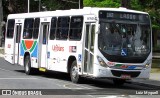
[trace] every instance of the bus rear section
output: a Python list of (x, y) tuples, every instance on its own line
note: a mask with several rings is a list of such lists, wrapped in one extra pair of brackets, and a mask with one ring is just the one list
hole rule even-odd
[(5, 60), (11, 63), (12, 64), (19, 64), (20, 55), (19, 57), (20, 50), (19, 48), (20, 48), (21, 35), (23, 22), (25, 20), (21, 19), (18, 19), (10, 18), (11, 16), (9, 15), (8, 17), (7, 26), (5, 42), (5, 57), (4, 55)]

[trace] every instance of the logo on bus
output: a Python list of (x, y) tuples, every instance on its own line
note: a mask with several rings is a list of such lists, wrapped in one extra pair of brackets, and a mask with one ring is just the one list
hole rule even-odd
[(128, 65), (123, 65), (119, 67), (123, 69), (128, 68)]
[(52, 45), (52, 50), (56, 52), (59, 51), (64, 51), (64, 47), (62, 47), (59, 45), (54, 45), (53, 47)]
[(77, 47), (75, 46), (69, 46), (69, 52), (74, 52), (74, 54), (77, 50)]
[(87, 17), (87, 20), (95, 20), (97, 18), (93, 17)]
[(107, 65), (112, 66), (116, 65), (115, 64), (114, 62), (108, 62)]
[(127, 48), (126, 50), (125, 48), (121, 50), (121, 55), (123, 56), (127, 56)]
[(8, 44), (8, 48), (11, 48), (11, 44)]
[(81, 62), (82, 60), (82, 55), (80, 54), (78, 54), (78, 61)]

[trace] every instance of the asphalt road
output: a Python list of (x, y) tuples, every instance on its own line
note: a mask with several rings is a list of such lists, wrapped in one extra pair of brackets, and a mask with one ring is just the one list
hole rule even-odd
[[(44, 97), (49, 98), (60, 98), (149, 98), (151, 97), (150, 92), (151, 92), (156, 95), (152, 95), (152, 97), (157, 98), (155, 97), (159, 98), (160, 92), (160, 87), (158, 86), (154, 86), (147, 84), (148, 85), (143, 84), (128, 82), (123, 85), (118, 87), (113, 84), (112, 81), (108, 80), (102, 80), (84, 79), (84, 81), (80, 84), (75, 84), (71, 82), (69, 77), (68, 74), (67, 74), (56, 72), (38, 73), (34, 75), (27, 75), (25, 74), (22, 66), (14, 65), (12, 65), (4, 60), (3, 58), (0, 58), (0, 94), (2, 94), (2, 90), (12, 90), (12, 95), (14, 94), (16, 95), (18, 94), (14, 92), (21, 92), (25, 95), (26, 91), (40, 91), (37, 93), (41, 93), (40, 95), (42, 94), (42, 96), (34, 96), (30, 96), (30, 98), (34, 97), (36, 98), (40, 98)], [(13, 96), (0, 96), (0, 98), (9, 98), (13, 97)], [(21, 98), (25, 97), (26, 98), (26, 96), (14, 96), (15, 98)], [(159, 95), (155, 94), (158, 92)]]

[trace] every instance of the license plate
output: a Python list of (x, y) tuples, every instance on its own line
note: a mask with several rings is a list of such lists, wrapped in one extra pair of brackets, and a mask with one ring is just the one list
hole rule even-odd
[(121, 77), (123, 79), (131, 79), (131, 76), (129, 75), (122, 74)]

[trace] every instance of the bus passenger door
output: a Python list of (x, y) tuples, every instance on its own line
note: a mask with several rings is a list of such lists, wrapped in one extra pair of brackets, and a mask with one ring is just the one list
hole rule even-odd
[(45, 68), (46, 70), (47, 66), (47, 52), (48, 38), (49, 27), (49, 23), (41, 23), (41, 28), (40, 35), (39, 39), (40, 37), (39, 42), (39, 53), (38, 60), (40, 61), (38, 61), (40, 69), (41, 68)]
[(95, 34), (95, 23), (86, 23), (85, 26), (85, 47), (83, 53), (84, 53), (84, 57), (83, 60), (84, 58), (83, 63), (83, 70), (84, 74), (93, 74), (93, 69), (94, 55), (94, 48)]
[(14, 64), (19, 64), (19, 56), (20, 46), (20, 42), (21, 34), (22, 24), (21, 23), (17, 23), (16, 26), (15, 32), (15, 36), (14, 47), (15, 45), (14, 50), (14, 56), (13, 61), (14, 59)]

